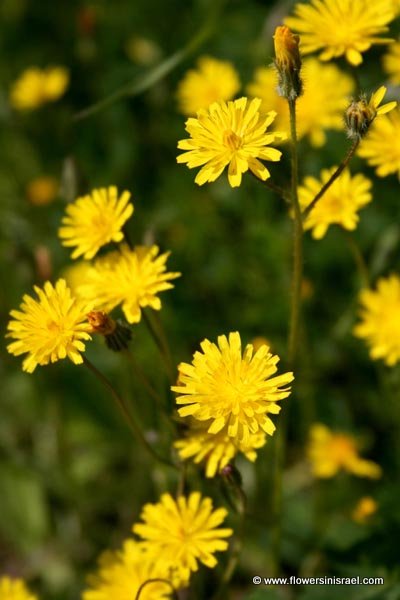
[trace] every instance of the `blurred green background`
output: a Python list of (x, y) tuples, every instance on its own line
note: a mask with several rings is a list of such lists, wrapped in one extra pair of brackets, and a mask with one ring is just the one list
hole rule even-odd
[[(113, 185), (132, 191), (135, 208), (129, 231), (135, 243), (155, 241), (163, 249), (172, 251), (168, 268), (182, 273), (173, 290), (163, 295), (162, 319), (169, 338), (175, 363), (189, 359), (203, 338), (239, 330), (245, 342), (264, 335), (285, 363), (290, 291), (291, 224), (282, 201), (249, 176), (239, 189), (231, 189), (224, 178), (200, 188), (194, 184), (194, 172), (176, 164), (176, 142), (184, 136), (184, 118), (177, 112), (176, 85), (201, 53), (233, 61), (244, 85), (249, 82), (255, 67), (272, 62), (272, 33), (293, 3), (246, 0), (232, 0), (221, 7), (214, 32), (199, 49), (143, 94), (120, 99), (85, 119), (75, 120), (74, 115), (128, 83), (143, 77), (158, 63), (189, 43), (217, 8), (212, 0), (116, 0), (109, 2), (2, 0), (0, 7), (0, 277), (0, 311), (3, 332), (11, 309), (18, 307), (23, 293), (30, 292), (33, 284), (57, 278), (71, 261), (56, 237), (65, 202), (94, 187)], [(400, 371), (370, 363), (365, 345), (352, 337), (360, 279), (343, 231), (333, 226), (319, 243), (305, 234), (305, 273), (310, 291), (305, 301), (298, 379), (290, 402), (289, 447), (284, 490), (283, 574), (384, 576), (386, 587), (253, 589), (251, 575), (269, 575), (273, 440), (260, 452), (256, 466), (239, 461), (251, 507), (242, 559), (230, 590), (232, 598), (261, 599), (400, 598), (398, 547), (400, 536), (399, 474), (400, 460)], [(21, 372), (21, 360), (8, 355), (1, 344), (0, 495), (0, 572), (26, 577), (42, 598), (76, 599), (101, 550), (115, 548), (128, 533), (143, 504), (177, 485), (171, 474), (154, 465), (135, 444), (97, 381), (85, 370), (64, 361), (29, 375)], [(343, 475), (314, 485), (305, 462), (305, 445), (309, 425), (316, 420), (361, 435), (367, 454), (383, 467), (384, 477), (376, 483)], [(375, 277), (398, 270), (400, 241), (398, 181), (391, 177), (374, 181), (374, 201), (361, 211), (361, 221), (354, 235)], [(26, 67), (64, 65), (71, 71), (71, 85), (62, 100), (26, 114), (12, 111), (8, 102), (9, 87)], [(150, 399), (133, 376), (129, 364), (95, 340), (88, 349), (88, 356), (118, 384), (155, 441), (160, 420)], [(343, 132), (329, 133), (327, 146), (317, 151), (301, 141), (301, 174), (318, 174), (321, 168), (339, 163), (348, 145)], [(160, 392), (166, 393), (167, 384), (155, 347), (143, 324), (134, 327), (133, 352)], [(35, 206), (27, 201), (26, 185), (40, 175), (52, 175), (61, 182), (61, 192), (50, 206)], [(360, 71), (361, 85), (369, 92), (384, 81), (380, 60), (383, 49), (370, 50)], [(378, 513), (369, 525), (354, 524), (349, 514), (361, 495), (373, 495), (379, 503)], [(192, 598), (207, 598), (219, 574), (219, 570), (195, 577)], [(192, 469), (191, 482), (223, 503), (219, 482), (205, 481)], [(290, 166), (286, 148), (282, 162), (271, 167), (274, 180), (286, 185)], [(352, 166), (372, 177), (372, 171), (357, 158)]]

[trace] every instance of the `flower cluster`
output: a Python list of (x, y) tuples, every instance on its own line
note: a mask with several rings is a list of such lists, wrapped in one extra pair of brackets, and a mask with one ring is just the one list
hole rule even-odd
[(66, 68), (60, 67), (50, 67), (46, 69), (42, 69), (35, 67), (31, 67), (23, 72), (17, 81), (13, 84), (10, 95), (10, 102), (13, 107), (18, 110), (29, 110), (37, 108), (49, 102), (55, 101), (63, 95), (69, 83), (69, 74)]
[(184, 418), (191, 417), (197, 423), (190, 429), (188, 436), (176, 444), (182, 458), (194, 457), (195, 462), (207, 461), (206, 472), (208, 476), (213, 476), (225, 466), (240, 451), (251, 460), (255, 459), (255, 450), (265, 444), (265, 434), (272, 435), (276, 429), (269, 415), (280, 413), (280, 406), (276, 403), (289, 396), (293, 374), (289, 372), (276, 376), (279, 357), (270, 353), (268, 346), (262, 345), (255, 353), (251, 344), (246, 345), (243, 354), (239, 332), (233, 332), (227, 337), (223, 335), (219, 336), (217, 345), (205, 339), (201, 344), (201, 350), (194, 354), (192, 364), (181, 363), (178, 368), (179, 372), (178, 384), (171, 389), (177, 393), (178, 414)]

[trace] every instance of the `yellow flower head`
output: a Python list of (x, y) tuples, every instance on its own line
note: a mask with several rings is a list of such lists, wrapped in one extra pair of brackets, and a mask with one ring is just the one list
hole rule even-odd
[(183, 114), (188, 116), (195, 115), (198, 110), (207, 108), (214, 102), (231, 100), (240, 89), (240, 81), (236, 71), (230, 62), (226, 61), (222, 61), (206, 56), (198, 58), (197, 69), (189, 70), (179, 84), (177, 91), (177, 96), (180, 110)]
[[(161, 562), (151, 559), (141, 544), (131, 540), (126, 540), (120, 551), (110, 552), (100, 558), (98, 571), (88, 579), (89, 587), (82, 593), (82, 600), (134, 600), (141, 586), (140, 600), (167, 600), (171, 598), (173, 590), (168, 578), (168, 571)], [(155, 581), (143, 586), (145, 582), (152, 579), (162, 579), (166, 581)]]
[(12, 579), (6, 576), (2, 576), (4, 577), (0, 577), (0, 600), (37, 600), (37, 597), (29, 592), (24, 581), (20, 579)]
[(362, 141), (358, 151), (358, 155), (366, 159), (369, 165), (376, 168), (376, 174), (380, 177), (384, 177), (396, 172), (400, 180), (400, 110), (398, 109), (393, 111), (389, 114), (375, 120), (367, 135)]
[(277, 90), (280, 96), (293, 100), (301, 95), (303, 87), (300, 75), (301, 65), (301, 61), (299, 49), (299, 36), (293, 34), (287, 26), (278, 26), (275, 31), (274, 38), (275, 60), (275, 65), (278, 75), (278, 85)]
[(85, 282), (77, 288), (77, 294), (92, 303), (94, 308), (109, 313), (120, 303), (125, 316), (129, 323), (136, 323), (140, 321), (141, 315), (141, 308), (148, 306), (155, 310), (161, 310), (161, 301), (157, 294), (173, 287), (170, 281), (180, 276), (180, 272), (166, 272), (166, 262), (170, 253), (159, 254), (158, 246), (137, 246), (132, 250), (123, 244), (119, 251), (114, 251), (96, 260), (86, 276)]
[(250, 435), (262, 432), (272, 435), (276, 428), (268, 415), (281, 412), (277, 401), (290, 396), (290, 387), (286, 387), (293, 379), (293, 373), (289, 372), (278, 376), (273, 376), (277, 371), (278, 356), (273, 356), (269, 351), (268, 346), (261, 346), (255, 354), (251, 344), (247, 345), (242, 356), (241, 338), (237, 331), (227, 337), (223, 335), (219, 336), (217, 345), (205, 339), (201, 344), (201, 351), (194, 354), (192, 364), (181, 363), (178, 368), (180, 373), (178, 385), (170, 388), (178, 394), (177, 405), (186, 405), (178, 410), (180, 417), (192, 416), (200, 422), (211, 421), (207, 431), (211, 434), (216, 434), (222, 431), (235, 441), (246, 445), (250, 444)]
[(26, 189), (26, 194), (30, 203), (36, 206), (41, 206), (50, 204), (56, 197), (59, 189), (59, 182), (54, 177), (48, 176), (41, 176), (30, 181)]
[(366, 496), (361, 498), (353, 510), (352, 515), (353, 520), (360, 524), (364, 524), (367, 523), (372, 515), (375, 514), (378, 509), (378, 504), (371, 496)]
[(32, 373), (38, 365), (45, 365), (68, 357), (73, 363), (78, 364), (83, 362), (81, 354), (85, 349), (84, 341), (92, 339), (89, 334), (90, 328), (86, 316), (91, 307), (85, 303), (73, 297), (64, 279), (59, 279), (54, 286), (49, 282), (45, 283), (43, 289), (33, 286), (38, 297), (38, 301), (26, 294), (23, 298), (20, 311), (13, 310), (9, 313), (13, 318), (8, 324), (8, 330), (7, 337), (15, 339), (7, 348), (10, 353), (14, 355), (28, 354), (23, 363), (23, 370)]
[(295, 17), (288, 17), (285, 21), (288, 26), (300, 34), (301, 50), (302, 54), (308, 54), (320, 50), (320, 59), (326, 61), (344, 55), (349, 63), (356, 66), (362, 63), (362, 53), (368, 50), (372, 44), (385, 44), (392, 40), (379, 37), (383, 33), (388, 31), (388, 25), (395, 17), (391, 0), (377, 0), (373, 3), (369, 0), (311, 0), (310, 3), (296, 3), (295, 8)]
[(386, 114), (395, 108), (398, 103), (394, 101), (381, 105), (381, 103), (386, 93), (386, 87), (382, 86), (372, 94), (368, 103), (366, 98), (362, 97), (357, 101), (354, 100), (347, 109), (345, 115), (348, 137), (355, 139), (361, 139), (368, 132), (369, 128), (377, 116)]
[(326, 426), (318, 423), (313, 425), (310, 432), (310, 440), (308, 448), (308, 457), (311, 462), (313, 473), (316, 477), (323, 478), (330, 478), (336, 475), (340, 470), (344, 470), (356, 476), (375, 479), (381, 477), (381, 468), (375, 462), (363, 459), (359, 456), (356, 441), (354, 437), (345, 433), (333, 432)]
[(58, 232), (64, 246), (75, 247), (71, 255), (74, 260), (82, 255), (86, 259), (92, 259), (101, 247), (111, 242), (120, 242), (124, 237), (122, 228), (134, 211), (133, 205), (129, 202), (131, 194), (125, 190), (119, 198), (117, 187), (111, 186), (107, 188), (95, 189), (88, 195), (79, 198), (67, 206), (66, 213), (62, 220), (62, 226)]
[(360, 292), (359, 301), (361, 305), (360, 316), (361, 322), (354, 327), (354, 335), (365, 340), (370, 350), (370, 357), (375, 360), (382, 359), (389, 366), (393, 366), (400, 361), (400, 279), (398, 275), (393, 274), (389, 277), (379, 279), (375, 290), (365, 289)]
[(69, 83), (69, 75), (68, 70), (62, 67), (50, 67), (46, 69), (42, 69), (35, 67), (31, 67), (24, 71), (17, 81), (13, 84), (10, 95), (10, 102), (13, 108), (20, 110), (29, 110), (37, 108), (46, 103), (55, 101), (63, 95)]
[(238, 453), (242, 453), (246, 458), (252, 462), (256, 460), (257, 455), (256, 450), (264, 446), (266, 442), (266, 434), (262, 432), (250, 435), (246, 444), (233, 439), (224, 431), (214, 434), (207, 433), (207, 425), (202, 428), (192, 428), (185, 437), (175, 442), (174, 446), (177, 448), (179, 456), (182, 460), (192, 458), (195, 464), (199, 464), (205, 461), (206, 469), (206, 477), (213, 477), (224, 469), (235, 457)]
[(78, 291), (79, 287), (85, 282), (88, 274), (92, 268), (92, 263), (88, 261), (81, 260), (74, 263), (70, 264), (63, 270), (62, 275), (74, 295), (79, 296)]
[(276, 116), (274, 110), (263, 116), (259, 112), (261, 100), (255, 99), (249, 102), (247, 98), (242, 98), (234, 101), (214, 103), (206, 110), (200, 110), (196, 118), (189, 118), (186, 122), (186, 129), (191, 137), (178, 142), (178, 148), (187, 151), (177, 157), (177, 163), (187, 163), (188, 168), (192, 168), (204, 165), (195, 178), (195, 182), (201, 185), (207, 182), (215, 181), (228, 165), (228, 179), (231, 187), (241, 186), (242, 174), (249, 169), (260, 179), (265, 180), (270, 177), (269, 170), (258, 160), (280, 161), (281, 151), (267, 146), (279, 139), (286, 139), (287, 135), (279, 132), (269, 133), (265, 132)]
[(176, 500), (169, 494), (162, 494), (159, 504), (145, 504), (141, 516), (143, 522), (133, 525), (133, 531), (143, 539), (143, 545), (151, 557), (175, 571), (178, 577), (183, 581), (188, 581), (190, 573), (198, 570), (198, 561), (210, 568), (216, 567), (217, 561), (214, 555), (216, 551), (225, 551), (229, 545), (225, 539), (232, 535), (232, 530), (227, 528), (219, 528), (227, 514), (226, 509), (222, 508), (214, 510), (211, 498), (202, 498), (200, 492), (192, 492), (188, 497), (180, 496)]
[[(338, 130), (343, 130), (343, 114), (348, 104), (348, 98), (354, 90), (354, 83), (350, 77), (333, 64), (323, 64), (315, 58), (308, 58), (303, 61), (302, 71), (303, 93), (297, 100), (296, 105), (298, 139), (308, 136), (310, 142), (314, 147), (322, 146), (326, 140), (325, 130), (331, 129)], [(262, 67), (256, 70), (254, 80), (247, 89), (250, 96), (262, 98), (261, 111), (273, 110), (278, 113), (273, 125), (280, 131), (290, 132), (288, 102), (276, 94), (277, 76), (275, 70), (269, 67)]]
[[(372, 200), (371, 188), (373, 183), (362, 174), (357, 174), (352, 177), (349, 170), (345, 170), (334, 182), (323, 195), (305, 219), (304, 224), (305, 229), (312, 229), (312, 236), (316, 239), (321, 239), (326, 233), (330, 225), (337, 224), (348, 230), (354, 230), (359, 222), (358, 210), (367, 204)], [(310, 176), (305, 178), (303, 185), (299, 187), (298, 192), (301, 209), (305, 210), (322, 187), (330, 178), (335, 171), (336, 167), (322, 170), (320, 179)]]
[(400, 85), (400, 42), (396, 42), (391, 44), (388, 48), (388, 52), (384, 55), (383, 60), (383, 66), (385, 72), (389, 77), (390, 82), (395, 85)]

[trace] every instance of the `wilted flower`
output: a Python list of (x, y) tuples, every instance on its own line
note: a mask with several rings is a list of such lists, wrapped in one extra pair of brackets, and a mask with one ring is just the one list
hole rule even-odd
[(352, 139), (361, 139), (367, 132), (370, 126), (377, 116), (387, 113), (396, 107), (397, 102), (393, 101), (380, 106), (381, 101), (386, 93), (386, 87), (382, 86), (372, 94), (369, 103), (363, 95), (358, 101), (353, 101), (347, 109), (345, 115), (348, 137)]
[(287, 26), (280, 26), (276, 28), (274, 36), (275, 60), (275, 65), (278, 75), (278, 92), (280, 96), (293, 100), (300, 96), (302, 92), (302, 80), (300, 76), (301, 65), (301, 61), (299, 49), (299, 36), (293, 34)]

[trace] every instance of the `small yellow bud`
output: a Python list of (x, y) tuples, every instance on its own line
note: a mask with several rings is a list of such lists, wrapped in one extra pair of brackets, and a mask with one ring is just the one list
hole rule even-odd
[(278, 94), (286, 98), (293, 100), (302, 94), (302, 81), (300, 77), (301, 64), (301, 60), (299, 48), (299, 36), (292, 33), (290, 29), (286, 26), (278, 26), (275, 31), (274, 37), (275, 59), (275, 65), (279, 75), (278, 88)]
[(360, 524), (364, 524), (377, 512), (378, 508), (378, 504), (371, 496), (366, 496), (361, 498), (352, 513), (353, 520)]

